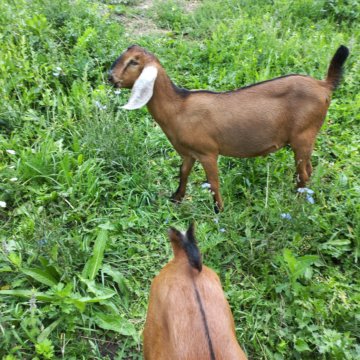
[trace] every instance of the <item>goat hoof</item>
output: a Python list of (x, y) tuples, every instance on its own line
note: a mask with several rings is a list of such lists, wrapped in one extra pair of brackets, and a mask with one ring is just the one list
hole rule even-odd
[(170, 197), (170, 201), (173, 203), (179, 203), (181, 202), (183, 197), (180, 196), (176, 193), (174, 194)]
[(223, 206), (221, 205), (220, 207), (217, 202), (214, 206), (214, 211), (217, 215), (218, 214), (223, 210)]

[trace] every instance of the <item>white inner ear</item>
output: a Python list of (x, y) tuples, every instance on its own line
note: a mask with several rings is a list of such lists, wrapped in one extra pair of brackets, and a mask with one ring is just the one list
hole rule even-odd
[(131, 96), (127, 104), (121, 107), (128, 110), (138, 109), (147, 104), (153, 95), (153, 91), (154, 85), (158, 72), (157, 68), (154, 66), (146, 66), (138, 78), (135, 82), (132, 89)]

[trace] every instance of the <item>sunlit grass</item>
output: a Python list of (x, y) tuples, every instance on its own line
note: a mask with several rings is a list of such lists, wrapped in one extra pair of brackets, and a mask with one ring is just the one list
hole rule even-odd
[[(8, 360), (25, 358), (106, 359), (141, 359), (141, 337), (151, 280), (172, 255), (166, 234), (169, 225), (184, 228), (194, 219), (204, 262), (219, 274), (234, 314), (238, 340), (251, 359), (359, 359), (359, 332), (360, 175), (360, 102), (359, 3), (355, 1), (337, 3), (333, 1), (204, 1), (190, 10), (187, 1), (157, 1), (149, 11), (134, 9), (141, 2), (77, 1), (1, 1), (0, 8), (0, 296), (0, 357)], [(138, 43), (157, 55), (173, 81), (183, 87), (227, 90), (289, 73), (307, 74), (320, 79), (324, 77), (331, 57), (340, 44), (348, 46), (351, 53), (341, 87), (334, 93), (327, 120), (318, 136), (313, 157), (314, 172), (309, 186), (314, 203), (295, 191), (293, 152), (285, 148), (270, 156), (251, 159), (220, 158), (219, 165), (225, 212), (214, 215), (211, 196), (203, 186), (205, 175), (201, 166), (196, 165), (190, 177), (187, 195), (182, 205), (173, 205), (168, 198), (176, 188), (180, 158), (145, 109), (129, 112), (120, 109), (130, 94), (126, 90), (118, 94), (106, 83), (106, 72), (116, 57), (131, 43)], [(124, 14), (141, 13), (168, 31), (140, 37), (130, 34), (113, 13), (125, 8)]]

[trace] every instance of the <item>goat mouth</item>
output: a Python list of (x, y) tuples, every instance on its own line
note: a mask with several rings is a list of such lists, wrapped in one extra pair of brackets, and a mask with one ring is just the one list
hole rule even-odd
[(109, 79), (109, 81), (110, 85), (111, 85), (116, 88), (121, 88), (122, 86), (121, 87), (122, 81), (120, 80), (121, 81), (116, 81), (113, 79)]

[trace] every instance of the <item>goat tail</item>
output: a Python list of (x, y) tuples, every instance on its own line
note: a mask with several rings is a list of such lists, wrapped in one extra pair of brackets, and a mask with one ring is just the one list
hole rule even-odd
[(330, 63), (327, 74), (326, 81), (330, 87), (332, 91), (336, 89), (340, 83), (342, 77), (343, 69), (343, 65), (349, 55), (349, 50), (346, 46), (342, 45), (337, 49), (337, 50)]
[(175, 258), (177, 253), (176, 249), (180, 249), (185, 251), (187, 257), (190, 265), (201, 273), (202, 269), (202, 263), (201, 254), (199, 249), (197, 243), (194, 232), (194, 223), (192, 222), (189, 227), (185, 234), (173, 228), (170, 228), (169, 233), (170, 239), (174, 248)]

